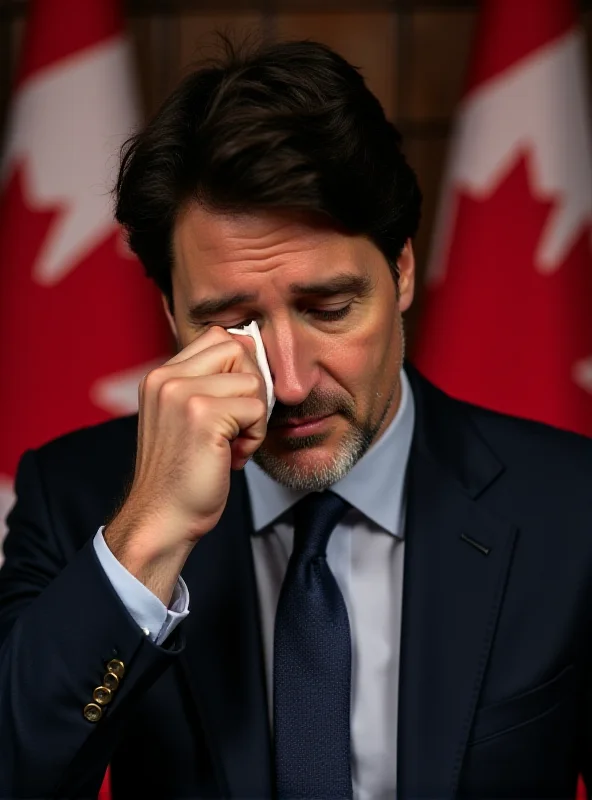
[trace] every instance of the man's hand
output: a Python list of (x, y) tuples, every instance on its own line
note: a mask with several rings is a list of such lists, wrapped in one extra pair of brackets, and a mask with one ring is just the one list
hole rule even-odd
[(266, 387), (254, 357), (254, 342), (248, 337), (234, 337), (222, 328), (213, 327), (166, 363), (146, 375), (140, 384), (138, 446), (134, 479), (126, 501), (115, 518), (105, 529), (105, 541), (118, 560), (167, 605), (184, 562), (197, 541), (216, 525), (228, 499), (231, 469), (240, 469), (260, 446), (266, 434)]

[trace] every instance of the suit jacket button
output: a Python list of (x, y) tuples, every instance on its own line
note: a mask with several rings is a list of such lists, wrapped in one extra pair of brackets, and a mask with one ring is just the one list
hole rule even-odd
[(103, 681), (103, 685), (109, 689), (113, 692), (118, 688), (119, 684), (119, 679), (116, 674), (111, 672), (107, 672), (104, 676)]
[(93, 700), (98, 704), (102, 706), (107, 704), (111, 701), (112, 697), (112, 691), (105, 686), (98, 686), (93, 692)]
[(107, 671), (112, 673), (116, 675), (120, 679), (122, 678), (125, 672), (125, 666), (123, 662), (117, 659), (113, 659), (107, 663)]
[(90, 722), (95, 723), (101, 719), (102, 715), (102, 710), (99, 706), (94, 703), (88, 703), (84, 708), (83, 713), (86, 720)]

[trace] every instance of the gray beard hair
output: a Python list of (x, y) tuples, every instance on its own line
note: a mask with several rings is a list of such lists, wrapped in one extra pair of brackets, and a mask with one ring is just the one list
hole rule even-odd
[[(391, 409), (398, 384), (395, 380), (383, 410), (378, 420), (373, 424), (368, 420), (361, 423), (352, 423), (338, 446), (331, 463), (312, 468), (305, 468), (286, 463), (282, 458), (267, 452), (264, 445), (253, 455), (253, 461), (274, 480), (285, 487), (295, 490), (314, 491), (323, 491), (342, 479), (365, 454), (369, 450)], [(299, 437), (293, 449), (298, 450), (307, 449), (319, 442), (319, 437), (314, 435), (309, 437)], [(399, 314), (401, 353), (397, 373), (398, 378), (404, 360), (405, 340), (402, 318)], [(379, 401), (383, 395), (377, 391), (375, 398)]]

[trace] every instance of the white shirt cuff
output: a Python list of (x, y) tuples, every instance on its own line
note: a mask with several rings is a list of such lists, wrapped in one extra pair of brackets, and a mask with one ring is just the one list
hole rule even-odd
[(101, 527), (95, 536), (93, 542), (97, 557), (107, 577), (127, 610), (144, 633), (157, 645), (162, 644), (189, 612), (189, 592), (184, 581), (180, 576), (174, 589), (169, 608), (121, 564), (106, 544), (103, 535), (104, 528)]

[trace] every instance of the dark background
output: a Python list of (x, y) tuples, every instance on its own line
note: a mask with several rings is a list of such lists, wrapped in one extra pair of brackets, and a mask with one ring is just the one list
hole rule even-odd
[[(212, 33), (216, 29), (239, 34), (258, 29), (265, 38), (310, 38), (326, 42), (362, 70), (372, 91), (379, 97), (387, 113), (404, 134), (406, 153), (419, 175), (425, 198), (423, 223), (415, 246), (420, 273), (424, 269), (454, 110), (461, 95), (476, 16), (477, 0), (338, 0), (140, 0), (126, 0), (124, 8), (132, 38), (144, 111), (149, 115), (199, 57), (211, 53)], [(17, 62), (27, 6), (26, 0), (0, 0), (0, 134), (4, 128), (14, 67)], [(592, 51), (592, 0), (582, 0), (578, 3), (588, 42), (588, 56)], [(421, 304), (421, 295), (407, 321), (412, 340)], [(80, 13), (84, 13), (84, 0), (80, 0)], [(592, 91), (591, 69), (587, 71)]]

